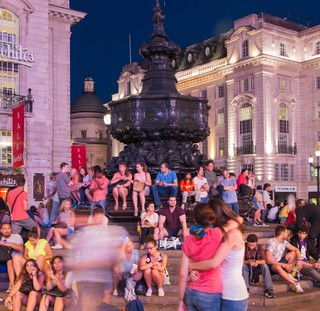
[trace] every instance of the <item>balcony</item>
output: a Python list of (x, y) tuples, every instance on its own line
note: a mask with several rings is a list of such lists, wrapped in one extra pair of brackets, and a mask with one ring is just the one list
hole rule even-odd
[(294, 146), (282, 145), (276, 145), (276, 154), (285, 154), (296, 155), (297, 153), (297, 147), (295, 142)]
[(255, 154), (256, 152), (256, 147), (253, 143), (251, 144), (246, 146), (236, 147), (234, 145), (234, 152), (235, 156), (237, 156), (249, 154)]
[(31, 91), (31, 89), (28, 89), (28, 95), (25, 96), (21, 95), (13, 94), (10, 92), (0, 92), (0, 112), (2, 111), (3, 112), (10, 111), (15, 108), (19, 106), (20, 104), (24, 103), (26, 113), (32, 113), (33, 111), (33, 102), (34, 100)]
[(106, 145), (107, 141), (106, 143), (106, 138), (94, 138), (90, 137), (92, 138), (75, 138), (73, 139), (74, 143), (91, 144)]

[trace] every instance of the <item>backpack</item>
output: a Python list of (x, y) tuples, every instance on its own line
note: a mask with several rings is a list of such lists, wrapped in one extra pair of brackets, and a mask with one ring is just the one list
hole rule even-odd
[(137, 299), (136, 300), (132, 300), (127, 303), (125, 307), (125, 311), (144, 311), (144, 308), (142, 303), (141, 300)]

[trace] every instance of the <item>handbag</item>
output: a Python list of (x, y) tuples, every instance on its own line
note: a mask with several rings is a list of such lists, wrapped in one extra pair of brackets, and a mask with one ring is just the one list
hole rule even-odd
[(0, 245), (0, 262), (6, 262), (12, 259), (12, 249), (9, 247), (2, 245)]
[(44, 290), (43, 289), (42, 294), (44, 294), (56, 297), (65, 297), (69, 295), (71, 295), (72, 291), (72, 289), (69, 289), (63, 292), (64, 291), (59, 290), (57, 286), (55, 286), (52, 289), (48, 290)]
[(51, 227), (58, 228), (67, 229), (68, 227), (68, 225), (64, 222), (58, 222), (56, 223), (51, 225)]
[(26, 295), (27, 295), (31, 292), (29, 291), (34, 291), (33, 284), (33, 280), (28, 280), (21, 284), (21, 285), (19, 289), (19, 291)]
[(147, 291), (147, 285), (143, 277), (141, 280), (137, 281), (135, 287), (135, 291), (136, 295), (145, 295)]
[(133, 183), (133, 191), (139, 192), (143, 191), (146, 187), (146, 186), (145, 182), (136, 180)]

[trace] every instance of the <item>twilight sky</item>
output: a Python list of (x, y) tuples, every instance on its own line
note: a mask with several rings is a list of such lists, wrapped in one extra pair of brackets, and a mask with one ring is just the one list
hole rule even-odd
[[(131, 33), (132, 61), (140, 61), (139, 50), (141, 44), (149, 41), (149, 35), (153, 32), (152, 24), (153, 8), (156, 0), (70, 0), (70, 8), (88, 13), (84, 20), (72, 27), (71, 46), (71, 103), (83, 92), (83, 82), (89, 71), (95, 82), (95, 90), (98, 96), (107, 102), (111, 100), (111, 95), (117, 92), (117, 82), (123, 66), (129, 63), (129, 35)], [(320, 6), (319, 0), (236, 0), (223, 1), (205, 0), (159, 0), (165, 16), (165, 30), (170, 39), (183, 48), (229, 30), (233, 27), (233, 21), (250, 14), (263, 12), (277, 16), (284, 17), (289, 14), (289, 19), (296, 21), (300, 17), (300, 23), (306, 25), (306, 19), (311, 19), (313, 26), (320, 24), (319, 10)]]

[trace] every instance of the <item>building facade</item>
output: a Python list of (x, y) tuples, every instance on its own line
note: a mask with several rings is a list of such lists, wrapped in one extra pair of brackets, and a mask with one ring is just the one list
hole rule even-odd
[[(181, 94), (206, 97), (211, 107), (209, 119), (210, 135), (201, 145), (202, 151), (210, 158), (214, 159), (217, 167), (225, 168), (238, 175), (243, 167), (253, 170), (258, 184), (271, 183), (275, 192), (275, 198), (285, 198), (290, 191), (306, 199), (311, 199), (317, 196), (314, 170), (310, 169), (308, 161), (309, 155), (320, 149), (320, 25), (308, 27), (277, 17), (262, 13), (249, 15), (234, 22), (234, 28), (225, 33), (188, 47), (171, 62), (178, 80), (178, 89)], [(137, 69), (135, 75), (127, 71), (123, 72), (119, 81), (119, 93), (113, 96), (120, 96), (129, 90), (135, 90), (141, 81), (142, 74)], [(140, 64), (140, 69), (144, 69), (144, 64)]]
[(84, 80), (84, 90), (81, 96), (72, 104), (71, 111), (71, 137), (74, 144), (86, 145), (86, 161), (88, 166), (99, 165), (104, 168), (107, 160), (107, 145), (106, 143), (107, 139), (106, 126), (103, 120), (104, 116), (107, 112), (107, 110), (104, 106), (105, 102), (97, 96), (94, 90), (94, 81), (90, 75)]
[[(1, 186), (8, 185), (12, 173), (17, 172), (11, 169), (13, 164), (12, 155), (13, 144), (12, 139), (12, 109), (25, 101), (25, 129), (24, 152), (24, 165), (17, 171), (26, 177), (29, 199), (31, 204), (40, 198), (39, 191), (43, 191), (51, 171), (58, 170), (61, 162), (70, 162), (71, 157), (70, 148), (71, 144), (70, 135), (70, 46), (71, 26), (83, 19), (86, 14), (70, 9), (68, 0), (0, 0), (0, 42), (1, 46), (0, 61), (0, 135), (0, 147)], [(38, 183), (34, 184), (37, 178)]]

